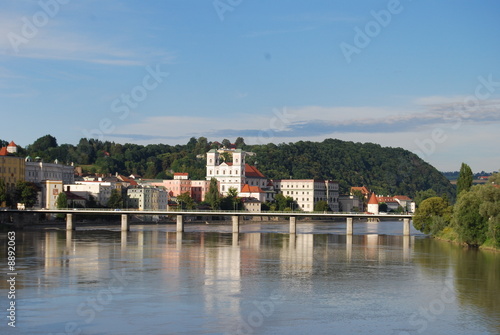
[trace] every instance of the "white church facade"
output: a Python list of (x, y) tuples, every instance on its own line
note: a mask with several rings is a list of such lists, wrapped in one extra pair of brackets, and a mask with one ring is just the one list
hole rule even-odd
[(297, 209), (305, 211), (313, 211), (316, 203), (319, 201), (326, 201), (332, 211), (339, 211), (338, 198), (339, 186), (338, 182), (329, 180), (317, 180), (313, 179), (307, 180), (268, 180), (257, 168), (246, 163), (245, 157), (247, 153), (240, 149), (227, 151), (232, 157), (232, 161), (225, 162), (223, 157), (228, 157), (228, 155), (221, 155), (217, 150), (213, 149), (207, 153), (206, 176), (207, 181), (214, 178), (218, 181), (219, 187), (219, 191), (223, 196), (227, 195), (230, 188), (235, 188), (240, 196), (255, 198), (262, 202), (274, 200), (274, 195), (278, 193), (292, 197), (297, 205)]

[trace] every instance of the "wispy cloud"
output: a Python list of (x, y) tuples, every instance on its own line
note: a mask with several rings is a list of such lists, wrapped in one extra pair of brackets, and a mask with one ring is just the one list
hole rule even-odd
[(270, 132), (277, 138), (284, 137), (298, 137), (324, 135), (333, 135), (337, 133), (393, 133), (414, 132), (434, 126), (446, 124), (452, 125), (457, 122), (473, 124), (500, 122), (500, 100), (483, 102), (480, 107), (469, 111), (465, 114), (458, 114), (454, 106), (446, 104), (434, 105), (428, 110), (412, 112), (370, 107), (334, 107), (330, 108), (316, 106), (288, 109), (289, 119), (271, 122), (273, 115), (261, 115), (235, 117), (222, 123), (212, 118), (200, 117), (151, 117), (136, 125), (124, 126), (121, 133), (142, 135), (146, 134), (150, 137), (163, 137), (167, 128), (171, 134), (170, 138), (178, 138), (184, 136), (197, 136), (229, 137), (242, 136), (257, 137)]
[[(3, 12), (0, 16), (0, 55), (5, 57), (65, 61), (82, 62), (106, 65), (123, 66), (142, 66), (152, 63), (171, 63), (177, 57), (174, 53), (161, 50), (146, 49), (136, 45), (132, 48), (128, 45), (122, 46), (126, 43), (133, 43), (124, 41), (120, 42), (113, 40), (106, 40), (96, 34), (87, 33), (71, 29), (71, 24), (56, 17), (57, 21), (51, 22), (37, 30), (36, 34), (28, 39), (22, 35), (21, 30), (23, 23), (20, 19), (23, 15), (11, 15)], [(13, 44), (13, 38), (18, 42)]]

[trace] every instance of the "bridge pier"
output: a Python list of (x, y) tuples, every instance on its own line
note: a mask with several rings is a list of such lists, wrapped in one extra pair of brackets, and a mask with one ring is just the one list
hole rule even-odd
[(346, 235), (353, 235), (353, 219), (352, 217), (348, 217), (347, 219), (346, 217)]
[(184, 227), (183, 216), (181, 215), (177, 215), (176, 218), (176, 231), (179, 232), (184, 232)]
[(403, 221), (403, 236), (409, 236), (410, 234), (410, 219), (408, 218), (404, 218)]
[(121, 214), (121, 231), (130, 231), (130, 226), (127, 214)]
[(74, 224), (73, 218), (73, 214), (71, 213), (67, 213), (66, 216), (66, 230), (76, 230), (76, 226)]
[(240, 216), (234, 215), (236, 216), (232, 216), (232, 233), (239, 233), (239, 226)]
[(289, 220), (289, 226), (290, 224), (289, 233), (292, 234), (296, 234), (296, 217), (292, 216), (291, 216)]

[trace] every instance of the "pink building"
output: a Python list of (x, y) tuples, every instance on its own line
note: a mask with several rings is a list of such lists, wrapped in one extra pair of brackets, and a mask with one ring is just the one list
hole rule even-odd
[(208, 191), (210, 183), (210, 181), (204, 180), (190, 180), (188, 173), (174, 173), (174, 179), (170, 180), (164, 180), (160, 183), (152, 183), (152, 185), (157, 186), (164, 186), (168, 191), (169, 189), (171, 197), (176, 197), (184, 193), (188, 192), (195, 202), (200, 202), (205, 199), (205, 195)]

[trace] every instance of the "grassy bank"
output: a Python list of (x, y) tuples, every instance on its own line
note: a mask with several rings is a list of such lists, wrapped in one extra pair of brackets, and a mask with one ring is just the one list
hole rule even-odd
[[(452, 227), (448, 226), (434, 235), (432, 237), (437, 239), (454, 243), (459, 244), (467, 247), (467, 243), (461, 242), (459, 236), (455, 230)], [(481, 249), (499, 251), (500, 251), (500, 248), (496, 248), (494, 241), (491, 239), (487, 239), (483, 244), (478, 247)]]

